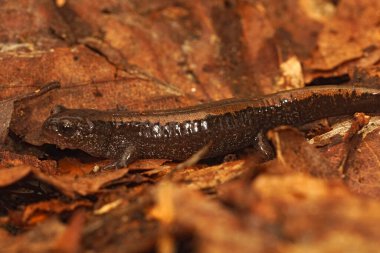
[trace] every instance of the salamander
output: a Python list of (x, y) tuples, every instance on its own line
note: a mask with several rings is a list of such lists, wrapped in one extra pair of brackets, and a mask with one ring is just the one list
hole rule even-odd
[(315, 86), (315, 87), (295, 89), (254, 98), (228, 99), (177, 109), (145, 111), (141, 112), (131, 111), (102, 111), (91, 109), (67, 109), (60, 106), (47, 118), (42, 127), (42, 135), (46, 142), (57, 145), (59, 148), (80, 149), (95, 157), (115, 159), (114, 167), (123, 167), (137, 159), (148, 158), (159, 158), (175, 160), (184, 160), (208, 144), (209, 148), (204, 157), (209, 158), (228, 154), (252, 145), (258, 140), (258, 135), (280, 125), (288, 125), (297, 126), (323, 118), (342, 115), (349, 115), (356, 112), (373, 113), (380, 112), (380, 89), (374, 89), (349, 86)]

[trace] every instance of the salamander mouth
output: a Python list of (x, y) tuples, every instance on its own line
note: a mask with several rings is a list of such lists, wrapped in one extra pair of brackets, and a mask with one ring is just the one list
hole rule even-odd
[(41, 132), (40, 137), (43, 142), (49, 144), (56, 145), (58, 148), (62, 149), (69, 148), (74, 148), (69, 146), (67, 141), (66, 143), (63, 139), (62, 141), (62, 137), (56, 135), (54, 132), (48, 131), (45, 129), (44, 128)]

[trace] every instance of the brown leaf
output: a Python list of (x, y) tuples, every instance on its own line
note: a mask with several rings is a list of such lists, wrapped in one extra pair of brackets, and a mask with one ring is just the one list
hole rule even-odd
[(111, 182), (124, 176), (128, 173), (129, 169), (121, 169), (113, 171), (95, 174), (95, 175), (88, 174), (81, 177), (73, 177), (68, 175), (54, 176), (50, 176), (43, 173), (38, 169), (34, 169), (33, 173), (38, 179), (55, 187), (63, 193), (68, 196), (73, 198), (76, 194), (83, 195), (87, 195), (96, 193), (100, 188)]
[(25, 165), (26, 164), (23, 164), (9, 168), (3, 167), (0, 169), (0, 187), (4, 187), (12, 184), (20, 180), (29, 174), (32, 170), (31, 166)]
[(40, 202), (33, 204), (27, 206), (23, 212), (21, 220), (21, 222), (26, 223), (30, 222), (28, 221), (34, 218), (32, 217), (38, 215), (41, 213), (60, 214), (60, 213), (65, 212), (73, 211), (79, 208), (80, 207), (92, 207), (92, 203), (88, 200), (78, 200), (71, 203), (66, 203), (61, 201), (57, 199), (53, 199), (48, 201)]
[(196, 189), (212, 189), (241, 175), (244, 171), (244, 161), (236, 161), (232, 162), (228, 162), (220, 165), (212, 166), (204, 168), (189, 168), (175, 172), (172, 176), (172, 180), (178, 182), (183, 182), (187, 184), (189, 188)]
[(277, 158), (283, 167), (287, 168), (291, 171), (307, 173), (319, 177), (329, 179), (337, 179), (341, 178), (341, 174), (338, 170), (333, 168), (327, 159), (314, 147), (308, 143), (302, 134), (293, 128), (285, 127), (280, 127), (270, 131), (268, 135), (276, 149)]
[(82, 229), (84, 221), (84, 217), (83, 213), (77, 213), (70, 221), (68, 226), (63, 225), (62, 223), (54, 219), (51, 219), (43, 222), (30, 231), (24, 234), (12, 237), (5, 234), (6, 240), (1, 240), (0, 245), (2, 251), (7, 252), (56, 252), (73, 253), (78, 252), (80, 245), (80, 241), (82, 233)]
[(8, 130), (10, 123), (14, 107), (14, 102), (15, 101), (11, 100), (0, 101), (0, 144), (3, 144), (7, 135), (8, 135)]
[[(240, 252), (264, 252), (265, 246), (269, 248), (269, 238), (248, 224), (241, 223), (238, 218), (214, 201), (208, 199), (199, 193), (168, 182), (163, 182), (156, 187), (156, 196), (157, 206), (153, 209), (152, 214), (159, 219), (163, 225), (179, 226), (183, 227), (188, 231), (192, 231), (197, 238), (197, 252), (230, 252), (236, 250)], [(235, 231), (232, 233), (226, 233), (222, 231)]]
[(363, 131), (364, 135), (360, 137), (360, 142), (358, 146), (355, 146), (355, 150), (348, 159), (346, 167), (346, 182), (349, 188), (355, 192), (378, 198), (380, 197), (380, 179), (378, 171), (380, 170), (380, 166), (379, 159), (380, 155), (379, 150), (379, 118), (372, 120), (369, 126), (364, 128)]
[(64, 232), (61, 235), (55, 242), (55, 244), (53, 248), (53, 251), (67, 253), (73, 253), (78, 252), (81, 248), (81, 242), (85, 220), (85, 216), (83, 212), (77, 212), (72, 218)]
[(253, 199), (251, 199), (253, 215), (265, 217), (271, 222), (275, 222), (279, 227), (276, 228), (283, 232), (283, 236), (292, 242), (287, 245), (283, 250), (306, 250), (306, 248), (314, 247), (324, 252), (334, 250), (339, 244), (339, 250), (349, 250), (353, 248), (366, 252), (376, 251), (379, 243), (376, 239), (380, 233), (379, 227), (372, 225), (380, 222), (380, 216), (378, 210), (379, 202), (368, 199), (363, 199), (347, 191), (343, 185), (324, 181), (298, 174), (283, 176), (263, 176), (253, 183)]
[[(51, 185), (59, 190), (66, 195), (73, 198), (76, 194), (85, 195), (94, 194), (102, 187), (113, 182), (114, 181), (121, 178), (127, 174), (129, 170), (127, 169), (122, 169), (95, 174), (87, 173), (84, 171), (80, 174), (73, 175), (69, 173), (63, 174), (57, 173), (57, 169), (52, 173), (51, 163), (42, 162), (35, 158), (36, 157), (15, 155), (8, 152), (2, 152), (2, 164), (8, 164), (8, 167), (12, 167), (11, 173), (15, 177), (6, 178), (5, 182), (10, 184), (19, 180), (30, 172), (39, 180)], [(87, 167), (92, 169), (93, 164), (92, 167)]]
[(271, 246), (279, 252), (307, 251), (312, 247), (322, 252), (336, 251), (337, 244), (340, 250), (348, 250), (355, 248), (359, 251), (370, 252), (375, 251), (379, 244), (376, 239), (380, 233), (379, 227), (372, 226), (380, 221), (380, 216), (378, 210), (379, 202), (359, 196), (350, 192), (343, 183), (329, 181), (298, 173), (290, 173), (286, 174), (261, 174), (247, 187), (246, 182), (236, 181), (219, 190), (224, 203), (246, 224), (251, 220), (250, 227), (260, 224), (257, 228), (267, 236), (272, 235)]
[(58, 221), (53, 219), (44, 222), (38, 225), (35, 229), (24, 234), (16, 237), (9, 237), (8, 240), (1, 240), (0, 245), (1, 249), (6, 252), (48, 252), (54, 249), (56, 241), (65, 230), (65, 225)]
[(55, 82), (51, 82), (40, 89), (38, 89), (31, 93), (27, 93), (22, 95), (15, 96), (11, 98), (8, 98), (2, 101), (0, 101), (0, 145), (4, 144), (5, 139), (8, 134), (8, 131), (12, 117), (12, 116), (14, 109), (14, 104), (21, 101), (34, 98), (43, 95), (43, 94), (48, 92), (53, 89), (55, 89), (59, 87), (59, 83)]
[[(377, 33), (372, 33), (372, 27), (376, 26), (379, 15), (376, 10), (380, 7), (378, 1), (374, 0), (366, 0), (358, 2), (354, 0), (346, 0), (340, 2), (336, 11), (336, 14), (329, 23), (327, 23), (317, 40), (317, 50), (314, 55), (309, 61), (305, 63), (307, 69), (317, 70), (317, 72), (312, 72), (306, 76), (306, 82), (310, 82), (312, 78), (322, 75), (326, 76), (339, 75), (347, 73), (347, 67), (344, 63), (357, 60), (361, 58), (365, 58), (367, 49), (378, 43), (380, 38)], [(349, 16), (351, 18), (344, 18)], [(319, 69), (323, 71), (318, 72)]]

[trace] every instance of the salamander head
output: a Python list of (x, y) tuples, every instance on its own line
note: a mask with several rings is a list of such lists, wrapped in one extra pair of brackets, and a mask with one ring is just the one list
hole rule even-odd
[(108, 137), (104, 135), (99, 127), (87, 117), (88, 115), (82, 110), (58, 108), (60, 110), (54, 109), (51, 115), (44, 121), (42, 128), (42, 137), (47, 143), (56, 145), (61, 148), (78, 149), (82, 150), (94, 156), (102, 156), (106, 147)]

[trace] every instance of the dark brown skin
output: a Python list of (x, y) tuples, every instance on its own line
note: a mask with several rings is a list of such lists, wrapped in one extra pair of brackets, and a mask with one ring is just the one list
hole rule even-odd
[(184, 160), (211, 142), (206, 158), (224, 155), (255, 144), (258, 140), (257, 135), (279, 125), (287, 125), (298, 126), (322, 118), (341, 115), (349, 115), (358, 112), (372, 113), (380, 112), (380, 89), (375, 89), (341, 86), (324, 86), (322, 87), (305, 88), (282, 92), (258, 98), (236, 99), (229, 99), (185, 108), (166, 110), (141, 112), (121, 111), (101, 111), (86, 109), (69, 109), (61, 108), (51, 115), (44, 123), (42, 133), (48, 143), (55, 144), (61, 148), (80, 149), (96, 157), (112, 158), (117, 160), (113, 166), (122, 167), (139, 158), (163, 158), (177, 160)]

